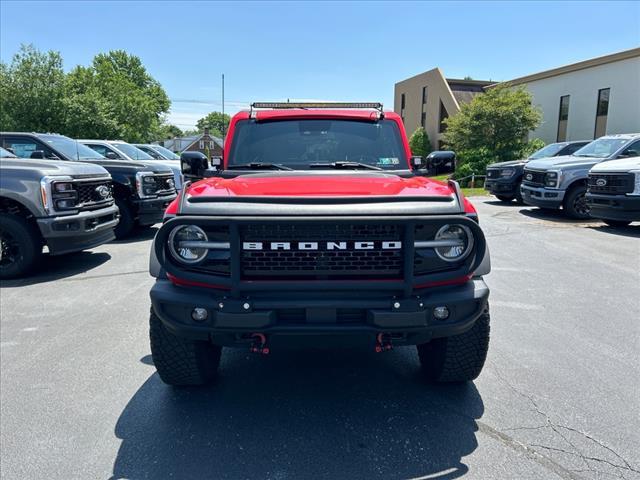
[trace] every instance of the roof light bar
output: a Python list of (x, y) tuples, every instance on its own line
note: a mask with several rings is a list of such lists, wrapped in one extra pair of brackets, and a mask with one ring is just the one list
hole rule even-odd
[(260, 109), (258, 108), (269, 109), (349, 109), (375, 109), (381, 112), (383, 111), (383, 105), (378, 102), (255, 102), (251, 104), (251, 108)]

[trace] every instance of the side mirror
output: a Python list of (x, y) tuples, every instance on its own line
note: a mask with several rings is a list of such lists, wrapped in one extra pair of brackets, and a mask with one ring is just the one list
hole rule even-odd
[(30, 158), (33, 159), (45, 159), (45, 152), (42, 150), (35, 150), (30, 154)]
[(204, 178), (209, 168), (208, 158), (202, 152), (185, 152), (181, 154), (181, 170), (186, 180), (196, 180)]
[(426, 164), (424, 161), (423, 157), (419, 156), (412, 156), (410, 159), (410, 164), (413, 170), (418, 170), (426, 168)]
[(108, 151), (105, 153), (105, 157), (108, 159), (117, 160), (119, 157), (114, 152)]

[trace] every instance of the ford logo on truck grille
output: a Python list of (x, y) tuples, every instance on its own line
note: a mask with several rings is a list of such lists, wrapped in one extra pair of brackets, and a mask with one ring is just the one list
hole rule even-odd
[(533, 179), (533, 175), (532, 174), (528, 174), (525, 176), (526, 180), (530, 180), (529, 181)]
[(96, 186), (95, 191), (96, 193), (99, 198), (104, 199), (108, 198), (110, 195), (110, 190), (107, 186), (103, 185), (101, 185), (97, 187)]
[(243, 242), (242, 246), (243, 250), (307, 250), (311, 251), (324, 250), (328, 251), (347, 250), (374, 250), (378, 249), (385, 250), (400, 250), (402, 247), (402, 241), (345, 241), (329, 242), (325, 241), (321, 242), (308, 241), (302, 242), (285, 242), (280, 241), (276, 242)]
[(596, 186), (601, 187), (603, 187), (607, 185), (607, 180), (603, 178), (601, 178), (596, 180)]

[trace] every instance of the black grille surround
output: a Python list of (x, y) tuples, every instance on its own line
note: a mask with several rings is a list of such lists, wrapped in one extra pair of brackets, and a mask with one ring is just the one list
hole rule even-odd
[(588, 189), (591, 193), (616, 195), (629, 193), (633, 192), (635, 185), (635, 174), (631, 173), (622, 173), (618, 174), (614, 173), (590, 173), (588, 179)]
[[(522, 183), (527, 185), (531, 185), (540, 187), (541, 186), (545, 186), (545, 178), (546, 172), (544, 171), (533, 170), (525, 168)], [(532, 178), (527, 178), (530, 176)]]
[[(157, 233), (154, 243), (155, 254), (167, 274), (198, 287), (206, 287), (230, 291), (233, 296), (244, 292), (279, 291), (390, 291), (408, 295), (414, 290), (449, 281), (469, 278), (484, 258), (486, 242), (477, 222), (464, 215), (410, 216), (403, 217), (387, 216), (361, 217), (274, 217), (270, 218), (185, 216), (177, 216), (167, 221)], [(167, 250), (169, 233), (180, 224), (195, 224), (207, 231), (213, 228), (226, 227), (229, 231), (228, 268), (223, 272), (220, 264), (208, 268), (207, 262), (196, 266), (188, 266), (175, 261)], [(438, 260), (433, 250), (431, 255), (422, 255), (417, 270), (416, 255), (425, 250), (415, 251), (414, 244), (417, 238), (428, 239), (442, 226), (451, 223), (465, 224), (474, 236), (474, 251), (461, 262), (451, 263)], [(322, 232), (326, 241), (337, 242), (348, 237), (348, 249), (340, 250), (336, 260), (327, 258), (327, 250), (303, 251), (314, 255), (301, 256), (302, 250), (243, 250), (242, 242), (254, 240), (262, 242), (280, 240), (293, 243), (319, 240), (316, 232)], [(353, 255), (356, 250), (350, 246), (359, 238), (353, 232), (372, 235), (366, 241), (378, 242), (374, 250), (366, 250), (365, 260)], [(401, 250), (382, 255), (381, 242), (394, 242), (394, 233), (402, 243)], [(327, 267), (344, 266), (344, 270), (328, 270)], [(289, 236), (294, 230), (300, 235), (297, 239)], [(289, 256), (282, 256), (282, 252), (297, 252)], [(269, 253), (262, 256), (254, 256), (256, 252)], [(274, 271), (272, 265), (286, 268)], [(208, 241), (226, 241), (224, 237)], [(270, 231), (270, 238), (260, 236)], [(384, 258), (380, 266), (380, 255)], [(299, 270), (303, 266), (310, 270)]]

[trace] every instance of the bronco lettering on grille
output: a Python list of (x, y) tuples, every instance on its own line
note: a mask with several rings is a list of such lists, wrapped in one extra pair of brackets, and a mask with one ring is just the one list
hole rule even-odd
[(243, 250), (290, 250), (294, 249), (301, 250), (345, 250), (349, 249), (354, 250), (373, 250), (377, 249), (388, 250), (398, 250), (402, 248), (402, 242), (398, 241), (361, 241), (349, 242), (345, 241), (333, 242), (310, 242), (243, 242)]

